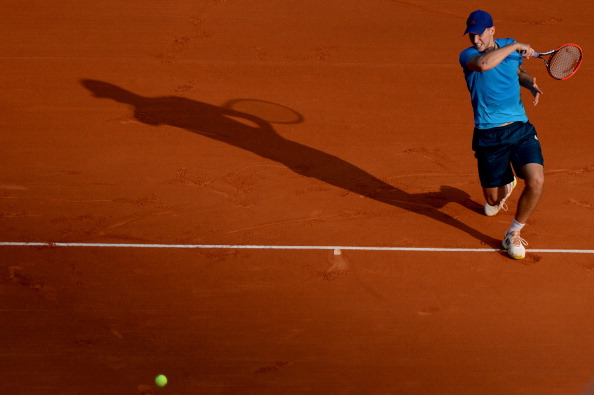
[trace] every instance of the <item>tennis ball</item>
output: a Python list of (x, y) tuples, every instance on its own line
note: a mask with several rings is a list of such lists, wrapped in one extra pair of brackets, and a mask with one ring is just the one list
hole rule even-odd
[(168, 380), (166, 376), (162, 374), (160, 374), (155, 377), (155, 381), (156, 385), (160, 387), (164, 387), (168, 382)]

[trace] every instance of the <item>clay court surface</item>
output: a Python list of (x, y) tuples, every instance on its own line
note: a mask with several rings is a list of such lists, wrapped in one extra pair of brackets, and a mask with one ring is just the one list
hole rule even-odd
[[(336, 0), (4, 1), (0, 9), (1, 56), (0, 166), (0, 357), (2, 394), (557, 394), (594, 395), (594, 171), (592, 110), (594, 79), (590, 58), (594, 51), (594, 4), (590, 1), (501, 1), (488, 4), (458, 1)], [(513, 210), (489, 219), (480, 213), (483, 201), (471, 149), (472, 117), (469, 97), (457, 59), (469, 40), (462, 35), (468, 13), (481, 7), (494, 15), (498, 37), (513, 37), (543, 52), (570, 41), (583, 47), (586, 60), (576, 75), (565, 82), (550, 78), (540, 59), (524, 63), (544, 92), (537, 108), (524, 96), (529, 117), (538, 130), (545, 154), (546, 193), (522, 236), (529, 242), (527, 259), (516, 262), (500, 251), (500, 240), (513, 217)], [(153, 379), (159, 372), (168, 376), (169, 385), (159, 389)], [(516, 192), (508, 202), (513, 209), (519, 196)]]

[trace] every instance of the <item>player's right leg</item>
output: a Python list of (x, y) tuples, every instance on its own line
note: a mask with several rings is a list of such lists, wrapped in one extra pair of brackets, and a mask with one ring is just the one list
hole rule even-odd
[(517, 209), (514, 220), (504, 236), (503, 245), (507, 250), (509, 255), (514, 259), (523, 259), (526, 253), (525, 247), (528, 243), (520, 236), (520, 232), (535, 210), (541, 198), (544, 187), (544, 161), (541, 148), (533, 126), (529, 124), (524, 124), (518, 132), (520, 141), (512, 158), (513, 166), (524, 180), (525, 184), (524, 189), (518, 200)]
[(522, 172), (525, 179), (525, 187), (518, 201), (517, 209), (515, 217), (518, 222), (522, 223), (526, 223), (536, 208), (541, 198), (544, 188), (544, 169), (542, 165), (537, 163), (531, 163), (522, 167)]

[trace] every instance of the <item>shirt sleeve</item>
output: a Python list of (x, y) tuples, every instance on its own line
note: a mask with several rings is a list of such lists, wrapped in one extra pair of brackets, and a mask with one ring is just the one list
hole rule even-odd
[(462, 68), (466, 69), (468, 64), (468, 61), (473, 57), (479, 55), (479, 51), (472, 47), (469, 47), (461, 52), (459, 56), (459, 62)]

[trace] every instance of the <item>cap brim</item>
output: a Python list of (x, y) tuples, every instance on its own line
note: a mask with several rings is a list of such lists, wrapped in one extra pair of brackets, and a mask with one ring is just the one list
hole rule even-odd
[(464, 33), (464, 35), (465, 35), (469, 33), (476, 34), (481, 34), (490, 26), (481, 26), (473, 25), (469, 27), (468, 27)]

